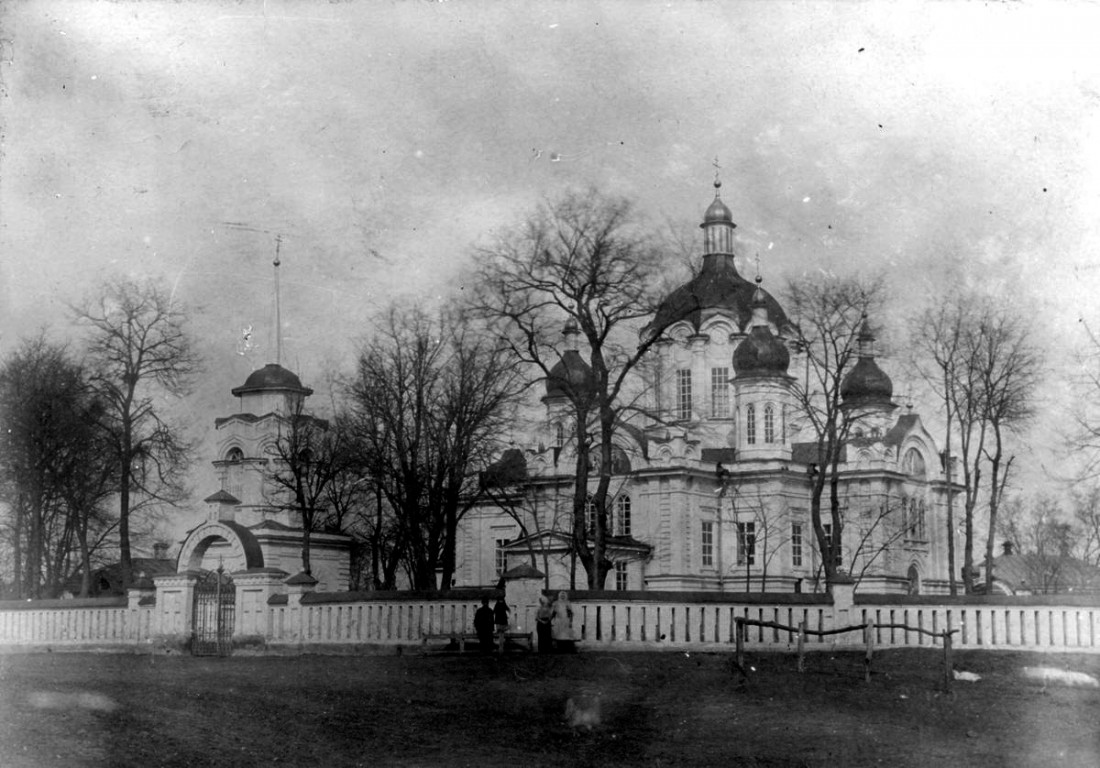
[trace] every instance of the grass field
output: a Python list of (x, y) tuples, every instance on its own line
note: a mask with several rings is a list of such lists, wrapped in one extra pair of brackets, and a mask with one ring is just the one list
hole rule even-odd
[[(820, 653), (808, 656), (806, 673), (799, 674), (790, 656), (754, 654), (748, 681), (732, 670), (729, 655), (670, 653), (584, 653), (568, 656), (395, 655), (199, 658), (77, 653), (0, 655), (0, 766), (53, 766), (523, 766), (591, 765), (596, 766), (1100, 766), (1100, 689), (1041, 685), (1021, 679), (1022, 666), (1042, 664), (1100, 674), (1100, 657), (957, 652), (956, 667), (981, 674), (978, 683), (955, 682), (952, 694), (943, 693), (939, 653), (907, 649), (876, 654), (872, 682), (865, 683), (860, 655)], [(582, 704), (599, 699), (599, 724), (589, 731), (564, 722), (565, 704), (570, 697)]]

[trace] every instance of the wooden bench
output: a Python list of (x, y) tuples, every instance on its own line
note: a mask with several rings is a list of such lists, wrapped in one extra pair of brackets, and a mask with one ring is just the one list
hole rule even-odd
[[(426, 647), (431, 642), (447, 642), (448, 647), (456, 646), (460, 652), (465, 652), (468, 641), (476, 644), (480, 647), (477, 633), (449, 632), (451, 633), (426, 633), (421, 635), (422, 645)], [(521, 646), (522, 650), (529, 651), (533, 650), (533, 642), (530, 633), (518, 631), (507, 631), (502, 634), (494, 634), (494, 640), (495, 650), (502, 653), (510, 643), (513, 647)]]

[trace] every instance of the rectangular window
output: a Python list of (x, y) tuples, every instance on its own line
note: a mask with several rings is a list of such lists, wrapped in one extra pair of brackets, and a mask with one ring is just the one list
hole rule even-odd
[(701, 555), (701, 562), (704, 567), (712, 567), (714, 564), (714, 522), (702, 522)]
[(755, 545), (756, 541), (755, 532), (755, 522), (737, 523), (738, 537), (738, 565), (755, 565)]
[(693, 405), (692, 400), (692, 379), (690, 369), (678, 369), (677, 374), (677, 419), (686, 421), (691, 418)]
[(792, 526), (791, 543), (792, 553), (792, 567), (801, 567), (803, 564), (803, 551), (802, 553), (803, 540), (802, 523), (794, 523)]
[(624, 591), (629, 589), (627, 562), (614, 562), (615, 580), (615, 590)]
[(496, 539), (495, 556), (495, 562), (496, 572), (498, 576), (505, 572), (507, 565), (506, 554), (503, 548), (511, 541), (508, 539)]
[[(825, 545), (826, 553), (832, 549), (833, 544), (832, 523), (822, 524), (825, 536)], [(839, 551), (836, 555), (836, 565), (842, 565), (842, 559)]]
[(729, 369), (725, 367), (711, 368), (711, 418), (728, 418), (730, 410), (729, 383)]

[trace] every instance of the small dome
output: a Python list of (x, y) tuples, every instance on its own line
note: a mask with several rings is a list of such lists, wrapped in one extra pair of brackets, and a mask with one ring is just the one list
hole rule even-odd
[(766, 325), (758, 325), (753, 328), (748, 336), (736, 348), (733, 355), (733, 366), (737, 378), (755, 377), (786, 376), (790, 360), (790, 352), (780, 339), (776, 337)]
[(851, 406), (876, 405), (892, 405), (892, 382), (888, 375), (882, 371), (872, 357), (860, 357), (856, 364), (843, 380), (840, 392), (843, 404)]
[(558, 363), (552, 368), (546, 380), (546, 398), (563, 398), (584, 397), (590, 395), (595, 385), (594, 376), (590, 366), (581, 356), (577, 350), (570, 349), (565, 351)]
[(253, 372), (242, 386), (230, 390), (234, 396), (239, 396), (247, 393), (269, 391), (288, 391), (308, 396), (312, 394), (313, 390), (302, 385), (297, 375), (275, 363), (270, 363)]
[(893, 407), (892, 398), (892, 382), (888, 375), (875, 362), (872, 350), (874, 339), (866, 313), (864, 311), (858, 341), (859, 347), (857, 363), (845, 377), (841, 384), (840, 392), (843, 406), (851, 407), (872, 406)]
[(732, 218), (732, 214), (728, 207), (723, 203), (720, 197), (716, 196), (714, 200), (706, 210), (704, 215), (703, 226), (714, 223), (726, 223), (735, 226)]

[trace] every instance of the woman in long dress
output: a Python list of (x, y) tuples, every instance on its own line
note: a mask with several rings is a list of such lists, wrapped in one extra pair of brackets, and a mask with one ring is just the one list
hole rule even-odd
[(575, 652), (575, 637), (572, 626), (573, 612), (566, 591), (561, 591), (553, 606), (552, 629), (552, 636), (556, 649), (560, 652)]

